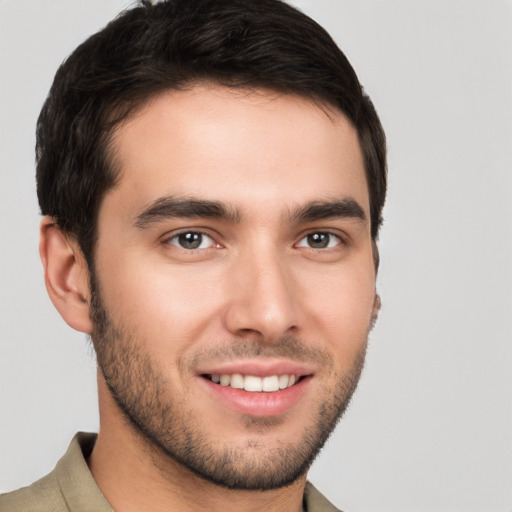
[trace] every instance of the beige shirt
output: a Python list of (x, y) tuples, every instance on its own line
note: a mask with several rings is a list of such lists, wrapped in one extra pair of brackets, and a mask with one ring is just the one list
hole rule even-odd
[[(74, 438), (64, 456), (60, 459), (55, 468), (51, 473), (27, 487), (0, 496), (0, 512), (114, 512), (101, 492), (87, 466), (86, 459), (91, 452), (96, 440), (96, 434), (78, 433)], [(340, 512), (308, 482), (305, 489), (304, 502), (304, 509), (308, 512)]]

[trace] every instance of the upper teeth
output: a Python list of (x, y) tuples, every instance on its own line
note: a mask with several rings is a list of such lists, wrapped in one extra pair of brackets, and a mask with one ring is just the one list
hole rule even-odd
[(263, 378), (255, 376), (249, 375), (244, 376), (236, 373), (234, 374), (211, 374), (211, 380), (224, 386), (229, 386), (233, 388), (242, 389), (252, 392), (272, 392), (287, 388), (293, 385), (297, 379), (295, 375), (276, 375), (264, 377)]

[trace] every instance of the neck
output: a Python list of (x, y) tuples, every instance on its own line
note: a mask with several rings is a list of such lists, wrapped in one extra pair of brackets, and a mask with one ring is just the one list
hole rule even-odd
[(165, 454), (142, 436), (128, 421), (113, 402), (109, 393), (102, 393), (100, 388), (100, 420), (101, 426), (97, 441), (88, 461), (89, 468), (100, 490), (116, 512), (133, 512), (143, 510), (150, 512), (172, 511), (195, 512), (206, 509), (213, 512), (250, 511), (300, 512), (302, 508), (303, 493), (306, 479), (305, 475), (287, 487), (265, 491), (253, 491), (229, 489), (212, 483), (203, 479)]

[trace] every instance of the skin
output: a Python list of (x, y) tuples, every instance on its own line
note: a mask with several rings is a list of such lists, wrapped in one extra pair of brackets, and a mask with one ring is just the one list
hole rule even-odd
[[(100, 208), (95, 258), (96, 278), (111, 327), (111, 339), (128, 343), (148, 362), (157, 377), (161, 402), (179, 404), (183, 423), (200, 432), (210, 446), (233, 446), (262, 468), (272, 464), (276, 449), (300, 446), (306, 431), (317, 426), (321, 403), (348, 402), (352, 389), (337, 397), (343, 378), (356, 384), (370, 328), (378, 312), (369, 218), (369, 197), (360, 147), (355, 130), (340, 112), (299, 97), (263, 91), (228, 90), (218, 86), (197, 85), (189, 91), (161, 93), (116, 130), (113, 156), (120, 172), (117, 186), (106, 194)], [(209, 510), (301, 510), (305, 473), (288, 486), (265, 491), (233, 490), (208, 482), (168, 456), (159, 446), (149, 441), (130, 423), (110, 392), (101, 369), (98, 376), (101, 429), (88, 464), (102, 492), (116, 510), (201, 510), (207, 502)], [(265, 365), (300, 364), (306, 367), (302, 393), (280, 412), (269, 415), (254, 406), (254, 413), (241, 411), (211, 392), (202, 372), (228, 364), (266, 368)], [(88, 270), (76, 243), (45, 218), (41, 230), (41, 252), (49, 295), (67, 322), (76, 329), (92, 334), (100, 362), (105, 359), (91, 320)], [(231, 214), (230, 218), (203, 216), (146, 215), (158, 201), (170, 197), (221, 202)], [(309, 204), (337, 202), (356, 204), (364, 215), (345, 214), (311, 219), (293, 215)], [(199, 250), (182, 248), (177, 234), (198, 231), (206, 235)], [(328, 247), (310, 246), (313, 232), (328, 237)], [(290, 338), (303, 353), (301, 361), (284, 346)]]

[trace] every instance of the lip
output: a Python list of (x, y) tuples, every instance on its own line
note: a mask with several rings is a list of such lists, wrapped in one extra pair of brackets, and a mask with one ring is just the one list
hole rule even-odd
[(309, 386), (311, 380), (310, 376), (303, 378), (298, 382), (289, 388), (273, 392), (249, 392), (242, 389), (237, 389), (215, 383), (203, 377), (198, 377), (207, 390), (215, 399), (220, 401), (223, 405), (244, 415), (261, 418), (270, 417), (275, 417), (285, 413), (300, 401)]
[(252, 360), (218, 363), (219, 364), (202, 365), (195, 370), (198, 375), (229, 374), (233, 374), (238, 373), (244, 375), (253, 375), (259, 377), (263, 377), (275, 375), (295, 375), (298, 377), (303, 377), (315, 373), (315, 368), (305, 363), (301, 363), (285, 360), (279, 360), (262, 358), (257, 360)]
[[(257, 418), (265, 418), (274, 417), (284, 414), (300, 402), (310, 385), (313, 375), (311, 369), (306, 365), (289, 361), (258, 360), (258, 361), (231, 362), (201, 367), (197, 377), (201, 384), (214, 400), (219, 402), (222, 406), (241, 414)], [(249, 392), (242, 389), (237, 389), (214, 383), (204, 375), (219, 374), (234, 374), (236, 373), (263, 377), (273, 375), (295, 375), (299, 380), (291, 387), (273, 392)]]

